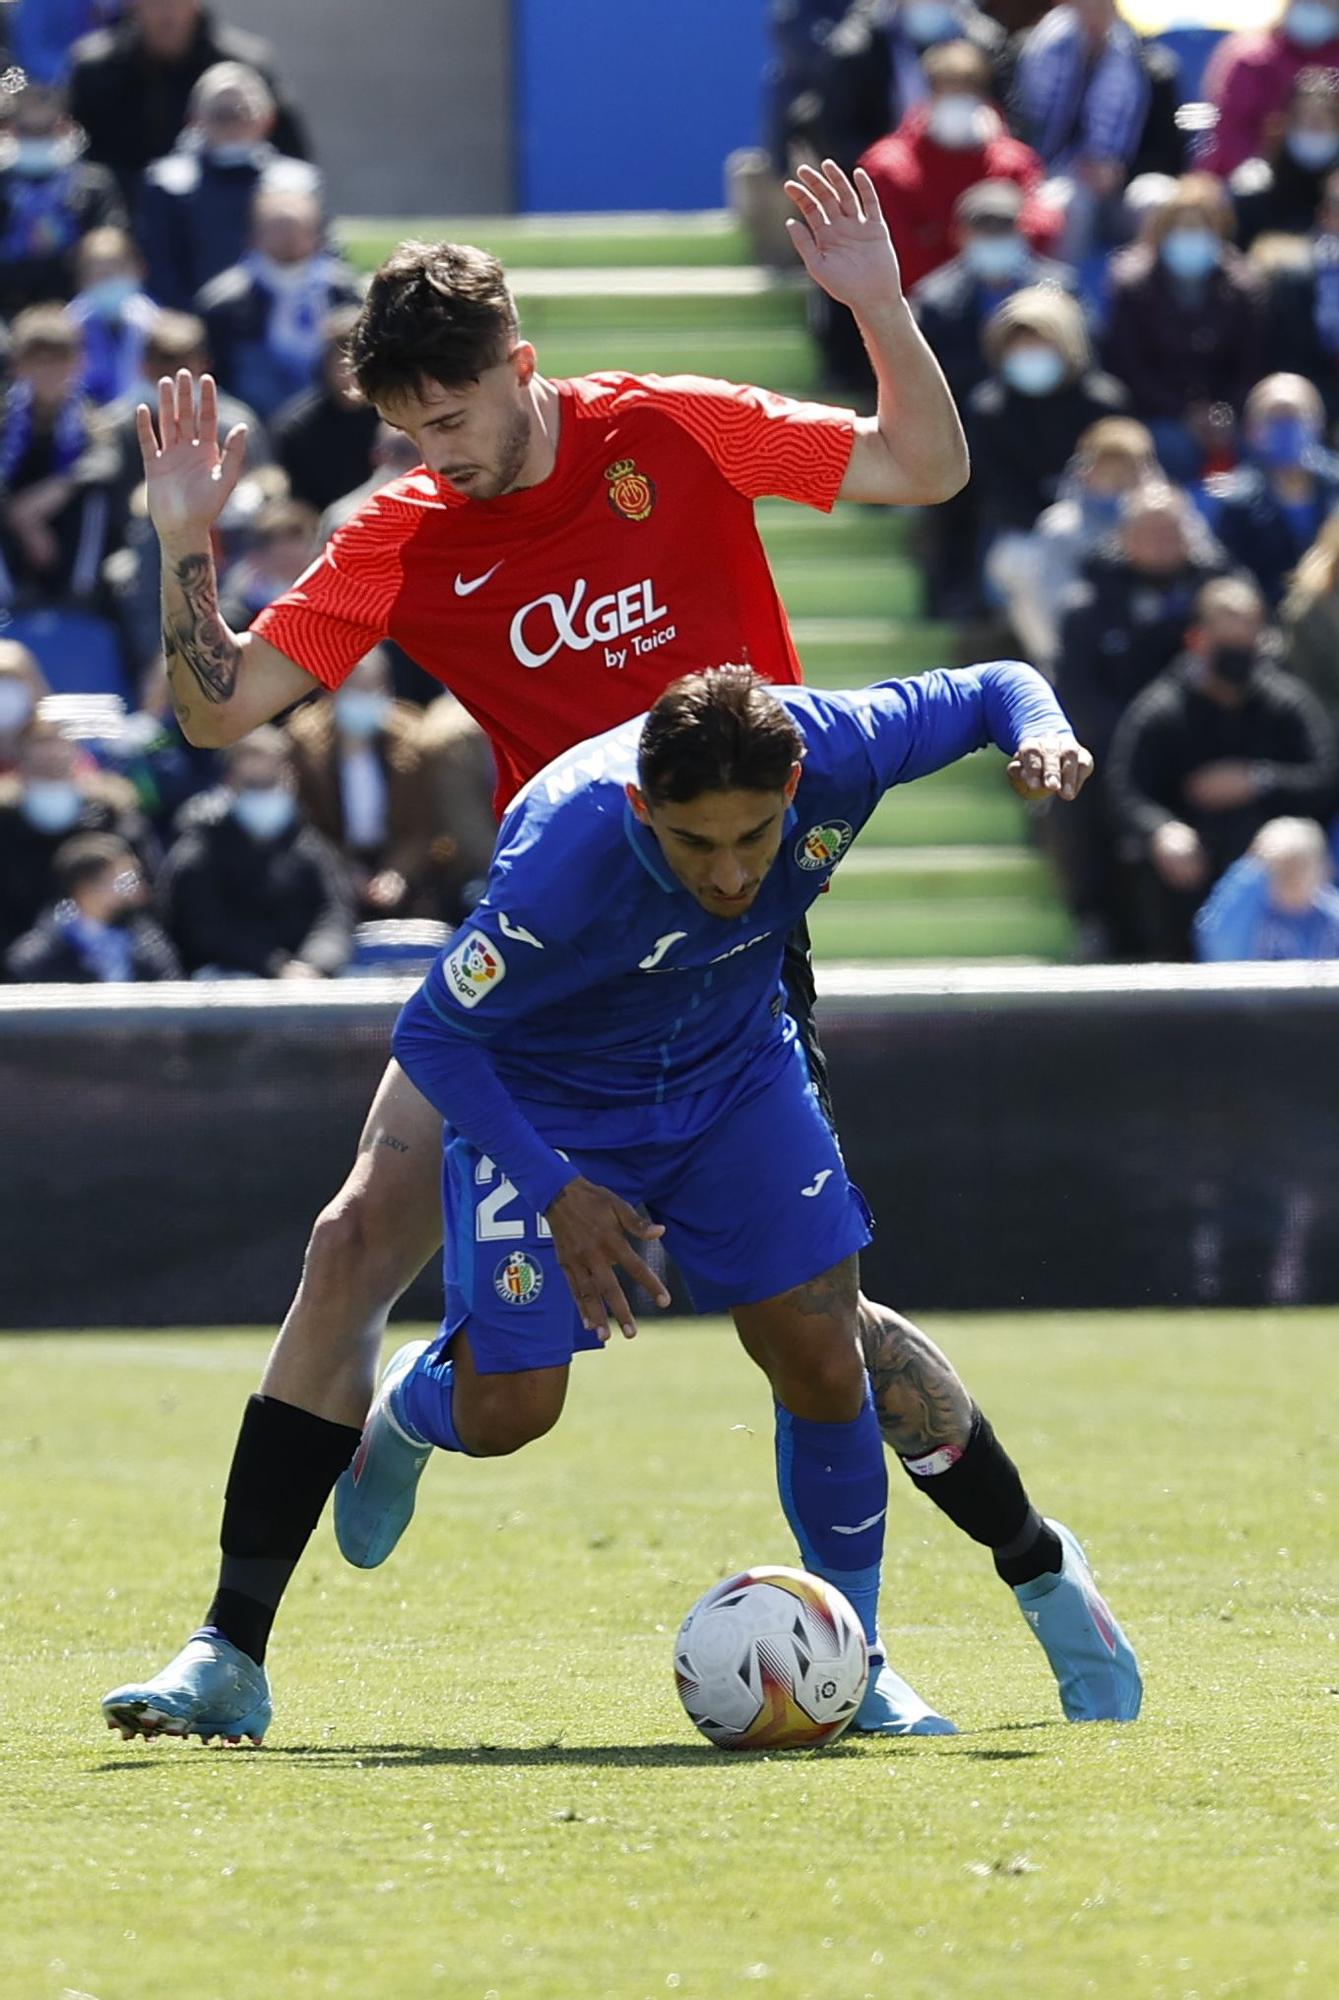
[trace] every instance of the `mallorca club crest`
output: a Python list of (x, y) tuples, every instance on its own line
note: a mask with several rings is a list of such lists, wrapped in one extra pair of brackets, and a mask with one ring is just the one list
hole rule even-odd
[(645, 474), (636, 469), (635, 463), (630, 457), (612, 462), (606, 469), (604, 475), (608, 483), (608, 497), (611, 508), (615, 513), (633, 522), (640, 522), (649, 518), (655, 503), (655, 485)]
[(525, 1305), (535, 1302), (543, 1291), (544, 1277), (542, 1267), (523, 1250), (518, 1249), (512, 1252), (499, 1263), (495, 1270), (493, 1280), (495, 1292), (506, 1304)]
[(794, 850), (795, 858), (800, 867), (808, 871), (814, 871), (831, 867), (839, 860), (854, 838), (853, 828), (846, 822), (834, 821), (812, 827), (799, 837)]

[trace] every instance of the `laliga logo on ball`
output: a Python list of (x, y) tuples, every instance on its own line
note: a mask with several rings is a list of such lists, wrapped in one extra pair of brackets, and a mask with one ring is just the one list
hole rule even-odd
[(655, 487), (648, 477), (637, 470), (631, 458), (614, 461), (606, 470), (604, 475), (609, 484), (608, 500), (613, 511), (634, 522), (641, 522), (649, 517), (655, 502)]

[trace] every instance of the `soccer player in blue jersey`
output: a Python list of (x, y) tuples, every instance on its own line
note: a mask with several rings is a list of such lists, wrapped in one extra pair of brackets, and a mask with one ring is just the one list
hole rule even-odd
[[(399, 1019), (393, 1049), (407, 1076), (445, 1118), (446, 1317), (438, 1340), (410, 1342), (388, 1364), (353, 1463), (336, 1487), (336, 1531), (345, 1556), (364, 1568), (385, 1560), (411, 1518), (417, 1481), (434, 1447), (472, 1457), (510, 1453), (551, 1429), (563, 1408), (572, 1353), (636, 1328), (616, 1266), (667, 1305), (665, 1289), (633, 1245), (663, 1236), (700, 1311), (727, 1311), (774, 1393), (780, 1498), (805, 1565), (843, 1590), (859, 1613), (877, 1665), (855, 1726), (876, 1733), (951, 1733), (954, 1728), (892, 1671), (878, 1639), (878, 1597), (888, 1483), (860, 1333), (858, 1254), (870, 1238), (870, 1218), (819, 1103), (781, 988), (782, 948), (886, 792), (991, 742), (1010, 754), (1009, 779), (1024, 796), (1073, 799), (1092, 769), (1045, 681), (1020, 663), (996, 663), (843, 693), (771, 687), (742, 666), (689, 675), (671, 684), (648, 715), (576, 747), (526, 785), (504, 817), (485, 899)], [(1097, 1591), (1078, 1541), (1056, 1522), (1064, 1562), (1015, 1593), (1056, 1674), (1070, 1719), (1136, 1717), (1142, 1688), (1133, 1651)]]

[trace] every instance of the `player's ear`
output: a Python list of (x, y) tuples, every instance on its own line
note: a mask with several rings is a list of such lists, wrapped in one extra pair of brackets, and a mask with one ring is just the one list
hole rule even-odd
[(536, 350), (530, 342), (521, 339), (511, 350), (509, 357), (515, 371), (519, 385), (523, 388), (527, 387), (535, 375), (537, 364)]
[(792, 766), (784, 788), (784, 796), (787, 804), (793, 803), (802, 773), (802, 764), (798, 759)]
[(625, 786), (625, 793), (634, 814), (642, 824), (650, 824), (650, 810), (644, 795), (636, 784), (630, 781)]

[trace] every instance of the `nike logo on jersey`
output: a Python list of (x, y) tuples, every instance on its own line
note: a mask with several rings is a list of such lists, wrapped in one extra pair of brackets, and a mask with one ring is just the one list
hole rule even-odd
[(513, 923), (503, 911), (498, 911), (499, 927), (503, 935), (510, 940), (523, 942), (538, 950), (544, 950), (542, 942), (530, 931), (521, 925)]
[(490, 569), (481, 575), (468, 581), (464, 580), (458, 572), (456, 576), (454, 587), (457, 596), (466, 597), (472, 594), (488, 581), (505, 560), (505, 558), (495, 563)]
[(675, 943), (686, 937), (687, 933), (681, 930), (676, 930), (657, 939), (652, 951), (639, 961), (639, 968), (649, 971), (657, 968), (667, 952)]
[(804, 1197), (815, 1197), (820, 1194), (824, 1186), (833, 1173), (833, 1169), (823, 1169), (817, 1175), (812, 1184), (802, 1188), (800, 1192)]
[(833, 1532), (841, 1535), (852, 1536), (862, 1533), (874, 1526), (883, 1519), (887, 1508), (882, 1508), (858, 1524), (847, 1526), (833, 1523)]

